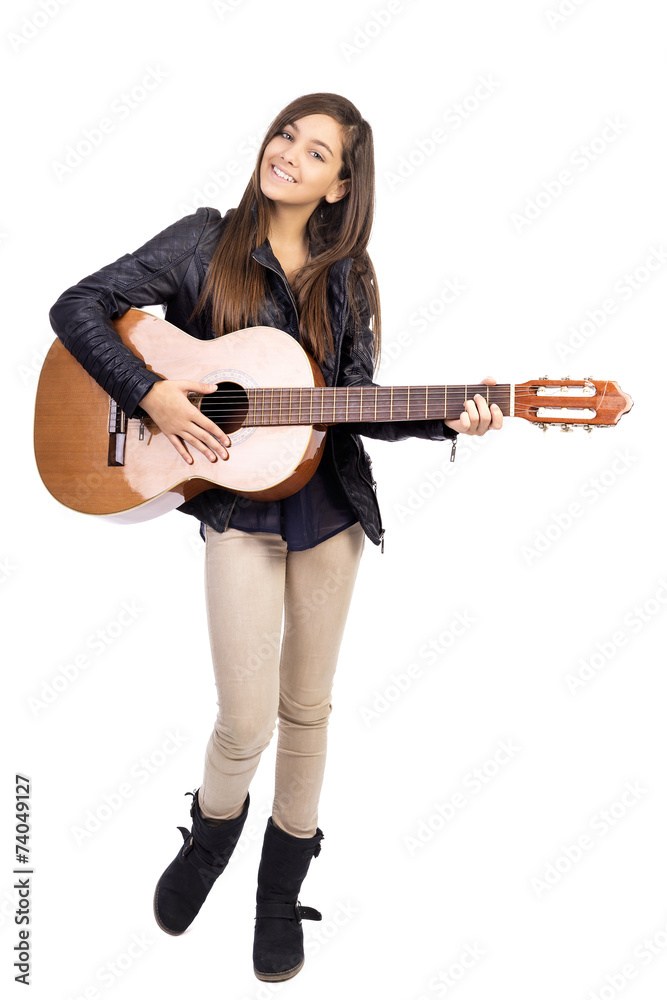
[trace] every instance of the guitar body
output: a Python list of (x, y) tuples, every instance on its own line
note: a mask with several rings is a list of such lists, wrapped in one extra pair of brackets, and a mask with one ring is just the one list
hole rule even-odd
[[(211, 341), (201, 341), (151, 314), (132, 309), (113, 324), (124, 343), (154, 372), (170, 380), (182, 379), (239, 386), (240, 408), (215, 420), (232, 439), (228, 460), (211, 463), (196, 448), (189, 449), (195, 463), (188, 466), (149, 418), (125, 420), (109, 396), (57, 340), (45, 359), (38, 386), (34, 433), (36, 461), (44, 484), (56, 499), (71, 509), (128, 523), (147, 520), (178, 506), (208, 488), (220, 487), (257, 500), (281, 499), (299, 490), (314, 473), (324, 450), (327, 426), (315, 424), (247, 426), (243, 423), (243, 388), (324, 386), (324, 380), (317, 366), (291, 335), (269, 327), (248, 328)], [(201, 401), (202, 411), (206, 410), (215, 393)]]
[(216, 392), (190, 394), (190, 401), (230, 437), (229, 460), (212, 463), (192, 447), (193, 464), (188, 466), (149, 417), (128, 419), (58, 340), (52, 345), (42, 368), (36, 399), (34, 437), (37, 464), (45, 486), (56, 499), (71, 509), (124, 522), (145, 521), (180, 505), (205, 490), (216, 486), (255, 500), (279, 500), (296, 492), (312, 477), (323, 454), (328, 425), (379, 421), (456, 420), (466, 401), (481, 393), (488, 405), (496, 404), (504, 415), (521, 417), (544, 429), (556, 423), (564, 430), (615, 425), (633, 406), (632, 398), (611, 380), (532, 379), (521, 384), (432, 386), (362, 386), (327, 387), (318, 366), (293, 337), (272, 327), (250, 327), (210, 341), (198, 340), (151, 314), (133, 308), (113, 324), (123, 343), (153, 372), (166, 379), (216, 384)]

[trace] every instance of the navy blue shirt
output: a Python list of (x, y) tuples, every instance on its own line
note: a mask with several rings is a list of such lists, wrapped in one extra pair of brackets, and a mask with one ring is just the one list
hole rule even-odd
[(282, 500), (276, 501), (256, 501), (242, 497), (237, 498), (228, 526), (250, 532), (278, 532), (286, 542), (288, 550), (302, 550), (310, 548), (357, 522), (358, 518), (350, 508), (334, 468), (330, 436), (327, 435), (324, 452), (319, 465), (312, 477), (298, 492)]

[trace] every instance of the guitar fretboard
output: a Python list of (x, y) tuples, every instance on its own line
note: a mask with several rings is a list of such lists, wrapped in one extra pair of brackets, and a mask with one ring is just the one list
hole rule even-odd
[(434, 419), (457, 419), (462, 412), (464, 401), (479, 393), (484, 396), (488, 404), (497, 403), (504, 415), (512, 416), (514, 407), (514, 385), (508, 384), (491, 386), (477, 384), (445, 386), (340, 387), (266, 388), (246, 390), (249, 405), (247, 423), (252, 426), (286, 424), (331, 424), (351, 422), (398, 421)]

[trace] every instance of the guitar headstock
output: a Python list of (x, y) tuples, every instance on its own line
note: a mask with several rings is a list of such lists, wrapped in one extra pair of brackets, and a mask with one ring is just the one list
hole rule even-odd
[(552, 379), (545, 377), (514, 385), (514, 415), (528, 420), (545, 430), (552, 424), (559, 424), (565, 432), (578, 425), (589, 431), (594, 426), (611, 426), (617, 424), (621, 417), (633, 407), (633, 400), (628, 394), (622, 391), (616, 382), (586, 378), (577, 380), (567, 377)]

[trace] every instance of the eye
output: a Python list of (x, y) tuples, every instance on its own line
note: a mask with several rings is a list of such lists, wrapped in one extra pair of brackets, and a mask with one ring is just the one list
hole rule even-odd
[[(278, 134), (282, 137), (286, 137), (291, 140), (293, 139), (292, 134), (288, 131), (285, 130)], [(315, 157), (319, 158), (323, 162), (325, 161), (320, 153), (316, 151), (311, 151)]]

